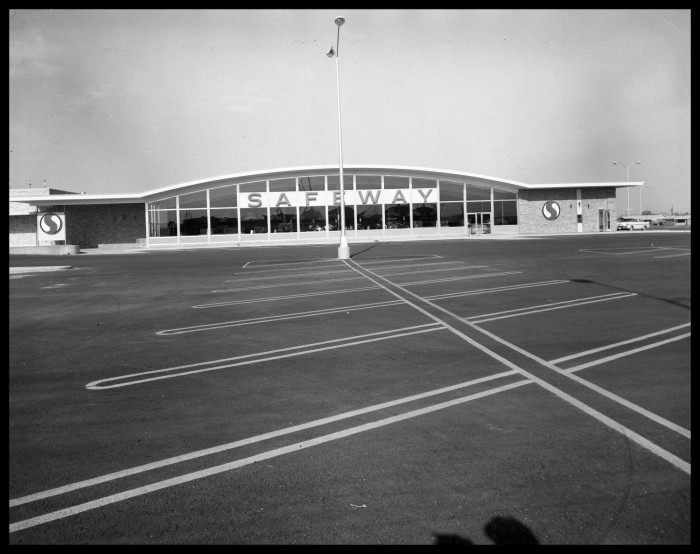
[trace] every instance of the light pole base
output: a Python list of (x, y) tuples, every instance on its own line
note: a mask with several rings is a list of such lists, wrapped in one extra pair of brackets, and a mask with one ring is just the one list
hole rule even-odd
[(350, 249), (347, 242), (347, 238), (342, 235), (340, 245), (338, 248), (338, 259), (350, 259)]

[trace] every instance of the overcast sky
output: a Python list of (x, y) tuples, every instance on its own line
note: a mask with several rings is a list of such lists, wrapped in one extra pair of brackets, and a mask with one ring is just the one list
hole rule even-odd
[[(647, 182), (642, 194), (642, 207), (658, 213), (690, 210), (690, 10), (10, 10), (10, 188), (47, 187), (98, 194), (143, 192), (184, 182), (249, 171), (338, 163), (338, 125), (335, 59), (325, 56), (338, 37), (334, 17), (344, 15), (339, 54), (344, 164), (404, 165), (461, 171), (529, 183), (560, 183), (626, 181), (626, 169), (613, 161), (630, 165), (629, 180)], [(639, 212), (640, 192), (634, 188), (630, 194), (632, 212)], [(618, 209), (627, 208), (627, 191), (618, 192)]]

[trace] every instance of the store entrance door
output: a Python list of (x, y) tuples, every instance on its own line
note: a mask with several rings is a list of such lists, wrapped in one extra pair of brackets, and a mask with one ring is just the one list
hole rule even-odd
[(491, 231), (491, 212), (482, 212), (480, 213), (467, 213), (467, 220), (470, 235), (475, 235), (480, 236), (484, 234), (489, 234)]
[(599, 231), (601, 232), (610, 231), (610, 215), (609, 210), (605, 209), (599, 209)]

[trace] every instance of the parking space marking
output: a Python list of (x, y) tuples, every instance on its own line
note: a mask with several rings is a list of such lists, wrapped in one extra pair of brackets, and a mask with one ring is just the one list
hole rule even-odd
[(223, 302), (198, 305), (191, 306), (194, 308), (207, 308), (245, 304), (260, 302), (264, 302), (281, 300), (293, 298), (300, 298), (314, 296), (331, 295), (371, 290), (375, 290), (379, 288), (378, 286), (368, 286), (370, 287), (365, 287), (350, 289), (326, 291), (321, 291), (310, 293), (303, 293), (292, 295), (269, 297)]
[(464, 318), (465, 321), (469, 321), (475, 324), (479, 324), (495, 320), (526, 315), (560, 309), (564, 309), (574, 307), (595, 303), (637, 296), (637, 293), (624, 293), (620, 292), (597, 296), (551, 303), (547, 304), (497, 312)]
[[(284, 287), (297, 286), (307, 286), (311, 283), (307, 282), (296, 282), (276, 283), (252, 286), (248, 287), (224, 289), (218, 289), (210, 292), (214, 293), (243, 292), (245, 291)], [(355, 276), (351, 276), (347, 277), (326, 279), (314, 279), (313, 283), (314, 285), (324, 283), (337, 282), (362, 279), (361, 277)], [(286, 280), (291, 277), (285, 276)], [(304, 276), (308, 279), (308, 275)]]
[[(525, 370), (468, 336), (438, 317), (408, 299), (409, 295), (457, 320), (462, 321), (472, 329), (554, 371), (563, 376), (567, 377), (609, 399), (648, 417), (649, 413), (626, 400), (594, 384), (566, 371), (474, 324), (464, 320), (447, 309), (420, 297), (414, 293), (347, 259), (345, 263), (360, 273), (364, 273), (370, 281), (375, 283), (393, 296), (400, 298), (434, 321), (443, 325), (457, 336), (508, 367), (517, 371), (553, 394), (653, 453), (689, 475), (691, 474), (691, 465), (683, 460), (595, 409), (533, 374)], [(380, 279), (399, 289), (407, 296), (402, 296), (375, 279)]]
[(223, 322), (219, 322), (187, 327), (159, 331), (154, 334), (166, 336), (201, 331), (214, 330), (222, 328), (273, 322), (306, 317), (321, 316), (346, 311), (346, 312), (359, 310), (376, 308), (403, 304), (403, 302), (396, 300), (389, 301), (324, 309), (296, 313), (268, 316)]
[(661, 256), (654, 256), (654, 259), (662, 259), (675, 257), (686, 256), (690, 256), (691, 252), (681, 252), (683, 253), (672, 254)]
[(91, 510), (181, 484), (243, 467), (251, 464), (336, 440), (413, 418), (519, 387), (531, 383), (527, 379), (470, 395), (394, 416), (360, 425), (283, 447), (274, 449), (252, 456), (147, 485), (49, 513), (10, 524), (9, 529), (10, 533)]
[[(445, 387), (373, 405), (269, 432), (224, 444), (188, 453), (81, 481), (71, 484), (16, 498), (10, 500), (9, 506), (13, 507), (25, 504), (114, 480), (194, 459), (230, 450), (252, 444), (340, 421), (362, 415), (459, 390), (465, 388), (515, 375), (515, 371), (510, 370), (500, 373), (486, 376)], [(530, 383), (530, 381), (518, 382), (522, 384)]]
[(440, 294), (424, 297), (428, 300), (439, 300), (464, 296), (498, 292), (541, 286), (545, 286), (557, 284), (569, 283), (569, 280), (552, 280), (550, 281), (546, 281), (514, 285), (502, 286), (486, 289), (480, 289), (469, 291)]
[(402, 286), (411, 286), (446, 282), (455, 281), (465, 280), (488, 277), (495, 277), (499, 276), (520, 274), (523, 272), (517, 271), (509, 271), (507, 272), (501, 272), (486, 274), (480, 274), (446, 278), (402, 283)]
[[(101, 390), (138, 384), (146, 382), (183, 376), (259, 363), (317, 352), (352, 346), (429, 332), (442, 330), (443, 326), (433, 323), (413, 326), (319, 342), (216, 360), (208, 361), (114, 377), (102, 379), (88, 383), (85, 387), (90, 390)], [(100, 386), (105, 383), (157, 374), (162, 374), (155, 377), (128, 381), (110, 385)], [(162, 375), (176, 370), (178, 373)], [(221, 363), (212, 367), (201, 367)], [(190, 370), (197, 367), (202, 369)]]
[[(375, 286), (348, 289), (325, 291), (321, 291), (309, 293), (302, 293), (291, 295), (268, 297), (203, 304), (191, 306), (194, 308), (207, 308), (272, 301), (296, 298), (334, 294), (339, 294), (369, 290), (375, 290), (381, 288), (379, 285)], [(441, 279), (417, 281), (403, 284), (405, 286), (411, 286), (441, 282), (464, 280), (516, 274), (520, 274), (519, 270), (512, 272), (504, 272), (485, 274), (479, 274)], [(456, 293), (457, 297), (466, 293)], [(267, 284), (262, 288), (270, 288)], [(216, 292), (228, 292), (226, 291), (213, 291)], [(564, 283), (569, 281), (560, 281)]]
[[(245, 291), (272, 288), (309, 285), (308, 281), (306, 282), (292, 282), (267, 284), (241, 288), (219, 289), (210, 292), (214, 293), (241, 292)], [(406, 285), (415, 284), (425, 284), (483, 277), (488, 277), (515, 274), (522, 272), (499, 272), (501, 273), (481, 274), (417, 282), (415, 283), (405, 283)], [(469, 266), (458, 268), (445, 268), (430, 270), (412, 271), (387, 274), (385, 276), (396, 276), (462, 270), (466, 269), (483, 268), (488, 266)], [(328, 283), (363, 279), (363, 276), (356, 276), (327, 279), (317, 279), (313, 281), (314, 285), (322, 283)], [(308, 274), (304, 275), (308, 280)], [(285, 278), (290, 278), (290, 276), (285, 276)]]
[[(635, 254), (650, 253), (657, 253), (661, 251), (683, 249), (679, 247), (666, 247), (658, 246), (654, 247), (653, 245), (646, 247), (617, 247), (593, 249), (584, 249), (578, 250), (581, 252), (610, 255), (614, 256)], [(686, 253), (690, 255), (690, 252)]]
[(691, 323), (686, 323), (666, 329), (631, 339), (604, 346), (551, 360), (550, 363), (556, 364), (596, 353), (641, 341), (689, 327)]

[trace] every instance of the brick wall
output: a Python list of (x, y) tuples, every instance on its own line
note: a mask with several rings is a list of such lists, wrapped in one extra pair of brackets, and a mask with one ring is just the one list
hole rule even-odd
[(36, 246), (36, 214), (30, 214), (28, 215), (14, 215), (9, 217), (9, 247), (22, 246)]
[[(573, 233), (578, 232), (576, 203), (577, 199), (575, 189), (541, 189), (537, 190), (519, 190), (518, 207), (518, 216), (519, 230), (521, 234), (550, 234)], [(615, 231), (617, 217), (615, 188), (602, 188), (593, 190), (581, 189), (582, 201), (582, 232), (599, 232), (599, 209), (607, 209), (610, 213), (611, 229)], [(552, 221), (545, 219), (542, 213), (542, 206), (549, 201), (554, 201), (558, 203), (561, 209), (559, 217)]]
[(146, 236), (145, 217), (145, 204), (106, 204), (104, 205), (65, 205), (66, 223), (66, 244), (78, 245), (83, 248), (96, 248), (100, 244), (114, 244), (133, 243)]

